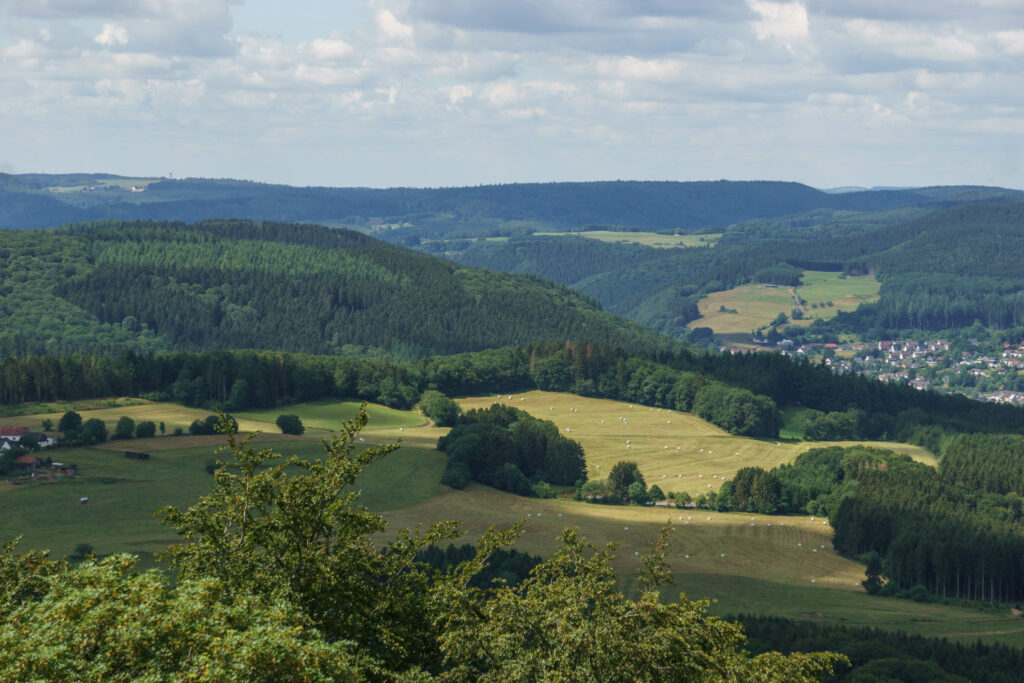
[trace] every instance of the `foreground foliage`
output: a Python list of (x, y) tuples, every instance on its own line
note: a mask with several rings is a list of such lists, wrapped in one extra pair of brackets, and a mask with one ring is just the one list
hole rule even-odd
[(359, 506), (352, 486), (363, 467), (398, 447), (394, 444), (356, 452), (357, 435), (368, 419), (363, 411), (325, 444), (326, 457), (310, 462), (251, 447), (249, 439), (238, 439), (228, 418), (221, 422), (232, 458), (220, 464), (212, 491), (189, 510), (165, 509), (162, 516), (187, 542), (172, 547), (167, 556), (179, 573), (174, 584), (159, 571), (135, 572), (131, 556), (88, 559), (76, 568), (40, 553), (15, 554), (11, 543), (0, 554), (0, 678), (7, 680), (429, 680), (731, 680), (817, 680), (845, 658), (831, 653), (747, 656), (740, 626), (708, 615), (706, 602), (662, 602), (656, 589), (671, 577), (663, 560), (668, 528), (644, 559), (640, 575), (645, 592), (636, 602), (618, 593), (610, 563), (614, 546), (596, 549), (570, 529), (563, 532), (559, 549), (518, 585), (479, 589), (471, 582), (498, 548), (513, 541), (518, 528), (490, 532), (479, 540), (474, 557), (440, 572), (415, 559), (427, 547), (460, 534), (454, 521), (399, 533), (382, 553), (374, 540), (387, 528), (383, 518)]

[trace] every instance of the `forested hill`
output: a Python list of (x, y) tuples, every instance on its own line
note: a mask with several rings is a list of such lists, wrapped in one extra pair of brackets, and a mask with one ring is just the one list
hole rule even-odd
[(692, 231), (754, 219), (784, 216), (820, 209), (863, 212), (908, 206), (984, 200), (1010, 196), (1014, 193), (996, 188), (951, 187), (829, 194), (798, 183), (758, 181), (653, 182), (649, 180), (571, 183), (531, 183), (449, 188), (356, 188), (296, 187), (229, 180), (126, 179), (100, 174), (54, 175), (0, 175), (0, 228), (24, 228), (54, 226), (70, 222), (106, 219), (195, 220), (224, 217), (343, 224), (367, 228), (380, 224), (410, 227), (420, 236), (436, 236), (457, 229), (471, 233), (492, 230), (516, 221), (562, 229), (598, 223), (649, 229), (680, 229)]
[(190, 350), (249, 348), (324, 353), (372, 354), (400, 359), (543, 341), (578, 339), (638, 349), (658, 349), (669, 343), (665, 337), (601, 310), (596, 302), (568, 289), (533, 276), (510, 275), (466, 267), (375, 240), (357, 232), (315, 226), (226, 220), (197, 223), (93, 223), (53, 230), (0, 232), (0, 312), (6, 322), (0, 332), (0, 357), (38, 353), (169, 349)]
[[(699, 316), (696, 301), (708, 293), (752, 282), (772, 282), (797, 285), (803, 270), (844, 271), (854, 274), (872, 273), (882, 281), (881, 302), (864, 307), (856, 316), (843, 315), (844, 332), (863, 332), (874, 328), (879, 335), (892, 335), (907, 329), (945, 329), (972, 325), (975, 320), (994, 327), (1016, 327), (1024, 324), (1024, 201), (975, 201), (934, 210), (919, 207), (867, 214), (819, 214), (734, 225), (711, 247), (661, 249), (631, 244), (610, 244), (582, 237), (552, 236), (517, 237), (506, 241), (466, 241), (448, 255), (466, 265), (540, 274), (594, 297), (609, 310), (675, 336), (685, 333), (684, 325)], [(966, 192), (964, 199), (978, 198)]]

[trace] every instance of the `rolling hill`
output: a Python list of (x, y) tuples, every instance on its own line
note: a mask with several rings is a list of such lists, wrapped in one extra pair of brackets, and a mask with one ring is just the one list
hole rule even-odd
[(669, 343), (654, 332), (602, 311), (599, 304), (569, 289), (531, 276), (511, 275), (470, 268), (385, 243), (353, 231), (312, 226), (230, 220), (197, 223), (105, 222), (44, 231), (8, 232), (0, 235), (0, 308), (7, 320), (0, 334), (0, 356), (85, 351), (149, 350), (268, 349), (317, 353), (350, 353), (407, 358), (583, 337), (598, 343), (652, 349)]
[(678, 182), (624, 181), (570, 183), (532, 183), (446, 188), (360, 188), (294, 187), (235, 180), (142, 178), (134, 179), (105, 174), (29, 175), (0, 174), (0, 228), (45, 227), (86, 220), (196, 220), (226, 217), (348, 225), (368, 228), (381, 225), (410, 228), (409, 234), (437, 236), (456, 230), (475, 235), (518, 224), (564, 228), (599, 223), (649, 229), (676, 229), (692, 232), (754, 219), (779, 217), (822, 209), (859, 212), (889, 210), (897, 207), (971, 201), (1012, 196), (1012, 190), (965, 187), (870, 191), (830, 194), (798, 183), (767, 181), (724, 181)]

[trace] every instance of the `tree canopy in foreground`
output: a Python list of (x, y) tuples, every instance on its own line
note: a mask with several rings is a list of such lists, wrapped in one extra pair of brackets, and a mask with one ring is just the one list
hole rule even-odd
[(480, 589), (469, 584), (495, 550), (514, 541), (519, 527), (489, 532), (478, 541), (476, 557), (440, 572), (415, 559), (426, 546), (460, 535), (456, 521), (398, 533), (383, 552), (375, 545), (387, 522), (358, 504), (357, 475), (371, 462), (398, 448), (396, 444), (356, 450), (357, 435), (368, 419), (363, 410), (325, 445), (325, 457), (310, 462), (251, 447), (251, 437), (239, 440), (229, 419), (221, 420), (231, 458), (219, 462), (212, 491), (186, 511), (166, 507), (160, 514), (184, 539), (166, 554), (178, 574), (175, 582), (158, 570), (137, 572), (131, 555), (86, 560), (76, 567), (38, 552), (16, 555), (10, 542), (0, 551), (0, 678), (7, 680), (304, 680), (607, 680), (817, 680), (846, 658), (831, 653), (747, 655), (739, 625), (708, 615), (706, 601), (662, 602), (656, 588), (672, 581), (664, 559), (669, 527), (642, 560), (640, 600), (632, 601), (617, 590), (611, 565), (614, 544), (598, 550), (569, 528), (562, 533), (558, 549), (518, 585)]

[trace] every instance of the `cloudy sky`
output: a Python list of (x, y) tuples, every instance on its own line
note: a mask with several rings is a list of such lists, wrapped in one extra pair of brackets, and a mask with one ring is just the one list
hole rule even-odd
[(433, 186), (503, 182), (615, 179), (784, 179), (822, 187), (856, 185), (990, 184), (1024, 189), (1024, 0), (457, 0), (0, 0), (0, 170), (10, 172), (102, 171), (129, 175), (231, 177), (300, 185)]

